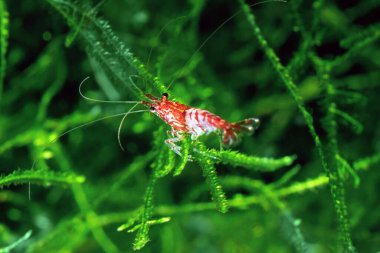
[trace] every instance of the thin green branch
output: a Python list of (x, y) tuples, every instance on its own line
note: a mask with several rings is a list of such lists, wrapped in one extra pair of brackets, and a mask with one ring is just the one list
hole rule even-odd
[(302, 182), (296, 182), (287, 187), (276, 190), (276, 194), (281, 197), (284, 197), (295, 194), (300, 194), (312, 189), (318, 188), (328, 184), (329, 183), (329, 179), (326, 175), (322, 175), (312, 179), (308, 179)]
[(172, 175), (176, 176), (180, 175), (184, 169), (189, 159), (190, 143), (189, 137), (187, 136), (184, 137), (181, 143), (181, 150), (182, 154), (180, 162), (175, 169), (174, 174)]
[(341, 41), (341, 45), (350, 49), (345, 53), (337, 57), (331, 62), (329, 63), (330, 67), (335, 67), (345, 63), (348, 60), (359, 54), (369, 45), (376, 41), (380, 38), (380, 25), (376, 24), (368, 28), (360, 33), (355, 33), (349, 37)]
[[(192, 203), (180, 205), (166, 205), (156, 206), (153, 211), (153, 215), (164, 216), (168, 216), (177, 215), (185, 213), (191, 213), (209, 211), (215, 209), (215, 202), (203, 202), (201, 203)], [(318, 177), (301, 182), (297, 182), (288, 187), (283, 188), (278, 190), (273, 190), (274, 194), (280, 198), (284, 198), (296, 194), (301, 194), (307, 191), (314, 190), (323, 186), (327, 185), (329, 181), (327, 177), (322, 175)], [(241, 196), (237, 198), (229, 199), (228, 204), (231, 208), (236, 209), (244, 209), (253, 205), (259, 205), (266, 204), (267, 202), (262, 195), (255, 195), (253, 196)], [(115, 223), (119, 223), (124, 221), (133, 215), (134, 211), (127, 211), (129, 212), (114, 213), (110, 213), (99, 216), (99, 224), (104, 226)]]
[(27, 232), (20, 238), (10, 245), (6, 247), (2, 248), (0, 248), (0, 253), (10, 253), (11, 251), (12, 250), (22, 243), (30, 238), (32, 234), (32, 231), (30, 230)]
[(306, 62), (308, 55), (308, 51), (312, 48), (313, 44), (313, 40), (311, 35), (306, 30), (306, 28), (300, 14), (299, 10), (299, 6), (301, 1), (295, 1), (293, 0), (289, 2), (291, 9), (292, 16), (294, 20), (295, 25), (293, 29), (301, 34), (302, 40), (301, 44), (299, 48), (292, 58), (290, 62), (287, 67), (288, 73), (292, 76), (294, 80), (297, 80), (297, 76), (298, 78), (307, 65)]
[[(193, 203), (189, 204), (168, 206), (166, 205), (156, 206), (153, 211), (153, 215), (165, 216), (180, 215), (178, 214), (201, 212), (214, 210), (215, 206), (214, 202), (208, 202), (206, 203)], [(274, 190), (274, 194), (280, 198), (284, 198), (296, 194), (301, 194), (310, 191), (314, 191), (319, 188), (328, 184), (328, 177), (321, 175), (321, 176), (301, 182), (294, 183), (290, 186), (276, 190)], [(73, 227), (79, 230), (83, 224), (82, 219), (83, 219), (81, 213), (63, 223), (45, 238), (37, 244), (33, 246), (34, 250), (31, 252), (39, 252), (41, 249), (48, 248), (51, 242), (55, 241), (55, 239), (62, 236), (69, 228)], [(141, 208), (136, 209), (131, 211), (115, 213), (108, 213), (97, 216), (97, 223), (93, 225), (104, 227), (112, 224), (125, 222), (127, 220), (132, 219), (137, 215), (141, 214)], [(230, 206), (235, 209), (243, 209), (255, 205), (265, 205), (267, 201), (260, 195), (256, 196), (243, 196), (236, 199), (232, 199), (228, 200)], [(69, 241), (74, 243), (74, 239)]]
[(379, 35), (380, 26), (380, 22), (376, 24), (372, 25), (360, 30), (359, 32), (349, 33), (349, 36), (348, 36), (340, 41), (340, 46), (341, 46), (347, 49), (353, 48), (364, 40), (368, 38), (376, 39)]
[[(334, 204), (338, 219), (341, 232), (340, 234), (343, 241), (344, 247), (348, 252), (354, 252), (355, 250), (352, 243), (349, 231), (349, 224), (343, 184), (343, 181), (338, 177), (335, 156), (337, 150), (336, 137), (335, 120), (331, 119), (328, 121), (331, 125), (328, 132), (329, 136), (329, 145), (327, 154), (329, 159), (326, 160), (321, 141), (313, 125), (313, 119), (310, 113), (306, 109), (302, 98), (299, 94), (297, 87), (294, 83), (286, 68), (284, 68), (279, 59), (271, 47), (269, 46), (256, 22), (254, 15), (250, 11), (249, 7), (245, 4), (243, 0), (240, 0), (241, 6), (249, 23), (252, 26), (252, 30), (264, 52), (283, 81), (296, 103), (303, 116), (316, 145), (322, 164), (322, 166), (326, 172), (330, 180), (330, 188)], [(315, 5), (319, 8), (322, 2), (323, 1), (316, 1)]]
[(142, 100), (146, 98), (141, 89), (135, 85), (131, 77), (137, 74), (141, 75), (146, 80), (162, 93), (167, 91), (166, 87), (155, 77), (152, 76), (146, 69), (143, 63), (129, 51), (129, 50), (113, 32), (109, 24), (105, 21), (97, 17), (93, 9), (83, 8), (69, 1), (61, 0), (46, 0), (65, 17), (69, 25), (78, 33), (85, 44), (89, 56), (97, 62), (109, 80), (120, 83), (129, 89), (135, 98)]
[(1, 110), (1, 105), (3, 89), (3, 84), (5, 76), (6, 70), (6, 53), (8, 45), (9, 30), (8, 29), (9, 19), (9, 15), (7, 11), (5, 0), (0, 0), (0, 108)]
[[(147, 226), (149, 226), (161, 224), (166, 223), (170, 221), (170, 217), (163, 217), (163, 218), (151, 220), (149, 220), (146, 222)], [(141, 223), (136, 225), (127, 231), (129, 233), (134, 232), (142, 227), (142, 225)], [(119, 226), (118, 231), (124, 230), (124, 227), (121, 229)]]
[[(129, 228), (133, 225), (140, 219), (141, 215), (141, 213), (142, 209), (138, 209), (133, 212), (133, 213), (127, 220), (127, 221), (118, 227), (117, 230), (119, 232), (123, 231)], [(129, 230), (128, 232), (130, 232)]]
[(108, 253), (115, 253), (119, 252), (118, 248), (114, 244), (108, 236), (103, 229), (97, 226), (98, 220), (98, 215), (91, 208), (86, 195), (83, 188), (81, 187), (74, 186), (72, 189), (77, 203), (79, 207), (84, 215), (87, 224), (94, 238), (103, 250)]
[(161, 145), (161, 147), (160, 152), (164, 158), (162, 166), (156, 168), (154, 172), (155, 173), (157, 177), (163, 177), (167, 175), (173, 170), (175, 166), (175, 162), (176, 154), (170, 149), (166, 147)]
[[(86, 220), (87, 225), (93, 236), (99, 245), (105, 252), (110, 253), (115, 253), (119, 252), (118, 248), (112, 242), (102, 228), (97, 225), (98, 221), (97, 215), (93, 209), (82, 186), (78, 184), (71, 187), (75, 200), (78, 206)], [(65, 156), (59, 144), (55, 142), (52, 146), (52, 150), (55, 154), (55, 158), (62, 170), (68, 172), (72, 172), (71, 166), (69, 160)]]
[(57, 172), (45, 170), (16, 170), (8, 175), (0, 178), (0, 187), (2, 187), (14, 184), (23, 184), (27, 183), (47, 185), (54, 184), (62, 184), (66, 185), (79, 184), (84, 183), (86, 177), (69, 172)]
[(380, 163), (380, 152), (377, 153), (371, 156), (360, 159), (354, 162), (353, 167), (356, 170), (365, 170), (374, 165)]
[(281, 78), (284, 84), (292, 96), (296, 103), (298, 108), (303, 116), (310, 133), (311, 133), (320, 156), (323, 168), (327, 171), (327, 167), (324, 156), (323, 151), (322, 144), (318, 135), (317, 134), (313, 124), (313, 119), (311, 115), (307, 110), (305, 106), (302, 98), (299, 94), (298, 88), (294, 83), (286, 68), (282, 65), (280, 60), (277, 56), (273, 50), (268, 44), (261, 32), (261, 31), (256, 22), (254, 15), (250, 11), (249, 6), (245, 4), (243, 0), (239, 0), (244, 13), (249, 23), (252, 27), (252, 30), (264, 52), (272, 64), (273, 67)]
[(353, 130), (356, 134), (360, 134), (363, 130), (364, 127), (363, 126), (360, 122), (349, 114), (336, 108), (331, 112), (336, 114), (336, 115), (341, 117), (345, 122), (349, 124), (349, 125)]
[(141, 223), (140, 221), (139, 226), (137, 234), (133, 244), (133, 249), (135, 250), (139, 250), (144, 247), (149, 240), (149, 221), (152, 215), (153, 205), (153, 197), (156, 183), (158, 178), (155, 172), (151, 175), (151, 179), (147, 188), (146, 191), (144, 199), (144, 205), (141, 218)]
[(300, 219), (295, 219), (291, 213), (290, 212), (290, 211), (285, 209), (281, 214), (282, 219), (283, 217), (282, 227), (283, 233), (282, 233), (286, 240), (295, 248), (296, 252), (302, 253), (306, 253), (311, 251), (311, 250), (303, 235), (300, 227), (301, 223)]
[[(80, 247), (83, 243), (84, 238), (88, 235), (89, 229), (86, 223), (82, 221), (85, 219), (82, 215), (76, 215), (76, 216), (63, 220), (56, 225), (49, 233), (43, 234), (40, 235), (38, 240), (32, 242), (27, 251), (29, 253), (54, 252), (58, 249), (62, 252), (75, 252), (76, 248)], [(101, 223), (97, 223), (98, 226), (101, 226)]]
[(225, 194), (219, 182), (213, 162), (210, 158), (207, 153), (206, 147), (202, 143), (198, 142), (196, 148), (200, 151), (197, 155), (196, 158), (199, 164), (202, 169), (203, 174), (210, 189), (212, 198), (215, 203), (217, 208), (220, 212), (224, 213), (228, 211), (228, 204), (226, 199)]
[(164, 126), (162, 125), (154, 132), (153, 137), (154, 135), (153, 142), (153, 148), (151, 148), (157, 152), (156, 158), (152, 164), (153, 172), (158, 177), (163, 177), (170, 173), (174, 168), (175, 166), (175, 159), (176, 154), (171, 150), (164, 145), (163, 146), (164, 141), (167, 137), (164, 130)]
[[(252, 193), (257, 193), (255, 192), (260, 191), (263, 186), (263, 182), (262, 182), (258, 180), (252, 179), (245, 177), (232, 175), (230, 176), (219, 177), (219, 181), (225, 191), (230, 191), (236, 189), (240, 189), (242, 188)], [(184, 204), (185, 203), (192, 202), (197, 199), (200, 195), (206, 192), (209, 188), (209, 186), (204, 184), (200, 184), (202, 185), (198, 185), (191, 190), (183, 199)]]
[(283, 228), (287, 230), (283, 234), (296, 250), (298, 252), (303, 252), (301, 253), (307, 252), (307, 244), (303, 236), (300, 228), (298, 223), (297, 223), (284, 203), (280, 200), (279, 195), (274, 192), (271, 188), (266, 185), (262, 183), (261, 190), (263, 195), (268, 201), (280, 214), (283, 219), (284, 219)]
[[(265, 187), (272, 189), (278, 197), (285, 197), (289, 195), (297, 194), (301, 194), (311, 189), (318, 188), (325, 185), (329, 183), (329, 179), (326, 175), (321, 175), (321, 176), (303, 181), (304, 182), (294, 182), (289, 186), (277, 189), (275, 184), (271, 184)], [(248, 191), (252, 193), (256, 193), (259, 191), (263, 191), (262, 187), (266, 186), (261, 181), (239, 176), (226, 176), (219, 179), (224, 189), (229, 190), (237, 188), (243, 188)], [(200, 194), (204, 193), (208, 189), (204, 186), (198, 186), (186, 196), (185, 201), (186, 202), (196, 199)], [(260, 202), (264, 204), (264, 201)]]
[(60, 68), (55, 71), (56, 75), (54, 80), (53, 82), (44, 93), (41, 99), (38, 112), (36, 116), (36, 122), (43, 122), (43, 120), (47, 118), (46, 117), (48, 106), (51, 101), (56, 94), (57, 94), (64, 83), (66, 76), (66, 68)]
[(339, 175), (343, 178), (347, 177), (347, 173), (351, 175), (352, 176), (354, 181), (354, 185), (356, 188), (359, 187), (360, 183), (360, 178), (356, 171), (354, 169), (344, 158), (339, 155), (336, 155), (336, 159), (339, 165), (338, 169), (339, 168), (343, 169), (343, 171), (341, 172), (339, 171), (341, 175)]
[(109, 197), (116, 193), (123, 185), (127, 180), (128, 179), (136, 173), (147, 167), (148, 163), (155, 157), (156, 153), (152, 151), (147, 154), (143, 156), (138, 156), (127, 166), (120, 171), (112, 182), (112, 184), (110, 181), (110, 186), (107, 191), (103, 192), (99, 197), (97, 197), (93, 204), (94, 208), (98, 207), (100, 205)]
[(285, 173), (281, 178), (271, 184), (270, 186), (276, 188), (280, 187), (284, 185), (288, 182), (296, 175), (297, 175), (301, 168), (301, 166), (300, 165), (296, 165)]
[(320, 80), (322, 87), (324, 87), (326, 91), (325, 106), (326, 104), (326, 115), (324, 121), (324, 127), (327, 133), (326, 157), (329, 168), (328, 173), (330, 184), (330, 189), (339, 224), (340, 232), (340, 237), (343, 243), (344, 250), (347, 252), (356, 252), (350, 235), (350, 226), (349, 217), (345, 200), (345, 196), (344, 179), (340, 176), (339, 171), (345, 170), (344, 165), (342, 168), (342, 163), (337, 159), (339, 157), (339, 151), (337, 137), (337, 125), (336, 118), (337, 106), (333, 100), (334, 88), (329, 81), (330, 69), (319, 61), (316, 61), (315, 64)]
[(234, 166), (238, 166), (254, 170), (254, 171), (271, 172), (278, 170), (278, 169), (292, 164), (296, 158), (296, 156), (285, 156), (281, 158), (268, 158), (262, 157), (250, 156), (231, 150), (220, 150), (211, 149), (206, 152), (207, 156), (211, 158), (217, 159), (219, 161), (224, 164), (228, 164)]

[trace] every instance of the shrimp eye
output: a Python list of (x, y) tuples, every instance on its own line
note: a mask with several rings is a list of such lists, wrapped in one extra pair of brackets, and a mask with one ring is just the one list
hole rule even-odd
[(162, 95), (167, 98), (168, 98), (168, 93), (163, 93)]
[(155, 107), (151, 106), (150, 109), (151, 111), (155, 111)]

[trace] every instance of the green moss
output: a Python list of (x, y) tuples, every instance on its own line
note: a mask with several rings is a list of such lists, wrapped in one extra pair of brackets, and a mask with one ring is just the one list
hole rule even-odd
[[(315, 1), (266, 1), (249, 5), (242, 1), (208, 2), (199, 0), (183, 1), (168, 0), (158, 4), (153, 1), (91, 1), (49, 0), (25, 3), (21, 8), (16, 1), (0, 1), (0, 203), (2, 212), (0, 223), (0, 252), (128, 252), (134, 250), (146, 252), (374, 252), (378, 250), (376, 223), (378, 219), (378, 173), (374, 169), (380, 160), (379, 99), (379, 25), (377, 18), (378, 1), (369, 0), (358, 3)], [(194, 141), (186, 133), (178, 144), (181, 157), (164, 144), (172, 129), (138, 103), (119, 103), (124, 100), (142, 101), (147, 93), (160, 97), (165, 91), (171, 100), (208, 110), (232, 122), (253, 117), (259, 118), (262, 124), (253, 136), (242, 136), (240, 144), (230, 149), (222, 148), (218, 134), (211, 134)], [(133, 111), (120, 122), (129, 110)]]

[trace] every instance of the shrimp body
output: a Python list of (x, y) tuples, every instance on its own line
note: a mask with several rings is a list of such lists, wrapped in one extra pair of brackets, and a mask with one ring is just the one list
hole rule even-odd
[(148, 102), (143, 100), (142, 103), (150, 108), (151, 112), (155, 114), (159, 117), (171, 127), (171, 133), (174, 138), (167, 139), (165, 142), (172, 150), (179, 154), (180, 147), (174, 144), (181, 140), (184, 132), (190, 134), (192, 139), (194, 140), (203, 135), (207, 135), (214, 132), (222, 132), (222, 141), (225, 146), (232, 146), (238, 142), (240, 133), (252, 134), (259, 127), (259, 120), (255, 118), (249, 118), (238, 122), (232, 123), (206, 110), (195, 108), (176, 102), (168, 100), (168, 96), (165, 92), (160, 100), (159, 99), (149, 94), (145, 95), (151, 100)]
[(223, 140), (224, 145), (229, 146), (234, 144), (237, 140), (237, 132), (232, 131), (235, 129), (238, 130), (238, 127), (216, 115), (206, 110), (201, 109), (197, 108), (191, 108), (185, 111), (185, 117), (187, 130), (191, 135), (192, 139), (196, 139), (202, 135), (207, 135), (214, 132), (220, 131), (223, 133), (223, 137), (222, 142)]

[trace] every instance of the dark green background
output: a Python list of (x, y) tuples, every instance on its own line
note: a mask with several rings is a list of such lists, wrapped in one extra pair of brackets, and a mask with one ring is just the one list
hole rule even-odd
[[(345, 246), (345, 235), (340, 231), (329, 185), (314, 186), (307, 184), (325, 174), (318, 151), (294, 99), (258, 41), (242, 11), (222, 27), (197, 51), (200, 45), (225, 21), (241, 9), (239, 1), (106, 1), (98, 7), (98, 16), (108, 21), (114, 33), (144, 65), (150, 74), (157, 77), (166, 85), (175, 80), (167, 93), (177, 101), (211, 111), (230, 121), (236, 121), (250, 117), (260, 117), (261, 125), (255, 135), (243, 137), (242, 143), (233, 149), (248, 155), (274, 158), (297, 155), (293, 164), (272, 172), (262, 172), (224, 165), (216, 165), (220, 180), (228, 199), (242, 199), (242, 204), (221, 215), (214, 207), (197, 210), (196, 203), (211, 202), (210, 194), (197, 162), (189, 163), (179, 177), (168, 176), (158, 181), (154, 191), (154, 205), (159, 213), (155, 218), (171, 216), (170, 222), (152, 226), (150, 230), (150, 241), (141, 252), (341, 252)], [(4, 1), (9, 13), (9, 37), (5, 57), (6, 69), (0, 101), (0, 174), (4, 177), (17, 170), (30, 170), (35, 161), (35, 169), (48, 169), (57, 173), (70, 171), (87, 179), (81, 184), (65, 183), (27, 177), (0, 189), (0, 248), (11, 244), (31, 229), (32, 236), (17, 246), (13, 252), (131, 252), (135, 234), (115, 231), (129, 218), (129, 213), (141, 207), (152, 170), (150, 166), (155, 158), (146, 157), (157, 147), (152, 144), (159, 134), (153, 134), (159, 127), (163, 137), (168, 126), (149, 112), (128, 116), (122, 131), (123, 152), (117, 143), (117, 130), (121, 118), (108, 119), (74, 131), (51, 143), (47, 142), (51, 136), (106, 115), (126, 112), (130, 106), (89, 102), (79, 96), (78, 86), (85, 77), (90, 76), (83, 88), (88, 97), (109, 100), (137, 100), (128, 88), (117, 83), (103, 84), (98, 67), (88, 59), (85, 40), (48, 1)], [(337, 161), (330, 144), (337, 140), (340, 155), (356, 174), (356, 178), (343, 166), (337, 165), (339, 185), (344, 186), (351, 240), (358, 252), (378, 252), (380, 248), (379, 166), (380, 154), (379, 108), (380, 60), (380, 6), (378, 1), (299, 1), (264, 3), (250, 8), (269, 47), (274, 50), (296, 85), (322, 142), (329, 167)], [(265, 186), (246, 187), (244, 179), (270, 186), (289, 176), (289, 171), (298, 172), (274, 190), (300, 185), (292, 194), (269, 196), (262, 193)], [(144, 75), (139, 75), (130, 65), (120, 66), (143, 92), (162, 95)], [(220, 148), (217, 134), (201, 139), (207, 147)], [(331, 122), (337, 123), (337, 136), (333, 138), (328, 131)], [(259, 198), (256, 204), (243, 204), (251, 196)], [(328, 117), (332, 103), (339, 111)], [(326, 74), (318, 72), (326, 66), (332, 66)], [(64, 43), (71, 38), (75, 40), (68, 46)], [(98, 4), (87, 2), (86, 8)], [(139, 163), (144, 163), (137, 169), (132, 169)], [(53, 157), (43, 160), (42, 155)]]

